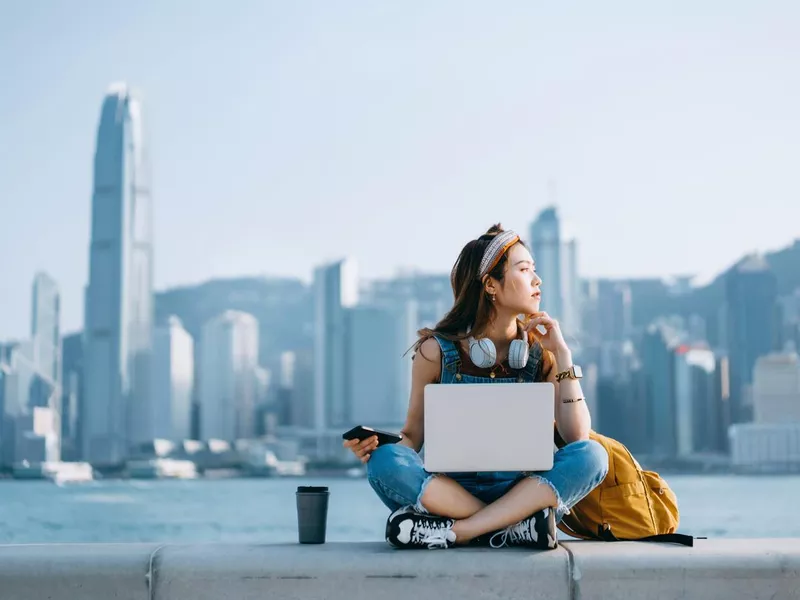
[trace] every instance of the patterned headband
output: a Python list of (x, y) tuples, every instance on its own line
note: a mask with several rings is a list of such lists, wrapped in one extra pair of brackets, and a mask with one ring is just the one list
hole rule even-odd
[(479, 280), (488, 274), (497, 264), (502, 256), (509, 248), (520, 240), (520, 236), (511, 230), (506, 230), (496, 235), (489, 244), (486, 249), (480, 264), (478, 275)]

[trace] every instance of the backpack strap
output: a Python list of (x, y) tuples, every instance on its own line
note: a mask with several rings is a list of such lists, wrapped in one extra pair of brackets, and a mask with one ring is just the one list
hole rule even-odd
[[(654, 542), (667, 543), (673, 543), (689, 547), (693, 547), (694, 537), (689, 535), (676, 533), (668, 534), (662, 534), (650, 536), (633, 540), (623, 540), (615, 537), (609, 526), (598, 525), (598, 538), (606, 542), (629, 541)], [(706, 538), (697, 538), (701, 540)]]

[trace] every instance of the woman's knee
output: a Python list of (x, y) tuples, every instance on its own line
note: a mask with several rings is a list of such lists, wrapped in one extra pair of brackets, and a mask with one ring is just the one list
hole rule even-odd
[(367, 475), (369, 479), (376, 480), (384, 480), (396, 477), (399, 471), (413, 466), (419, 462), (419, 458), (416, 452), (412, 449), (406, 446), (398, 444), (386, 444), (375, 449), (367, 463)]
[(609, 466), (609, 456), (602, 444), (593, 440), (581, 440), (572, 443), (567, 446), (574, 453), (578, 463), (580, 464), (580, 472), (588, 479), (596, 481), (598, 483), (602, 482), (608, 472)]
[(420, 457), (413, 449), (399, 445), (388, 445), (377, 448), (367, 462), (367, 474), (368, 482), (387, 506), (392, 509), (402, 506), (418, 505), (425, 486), (431, 476), (425, 471)]

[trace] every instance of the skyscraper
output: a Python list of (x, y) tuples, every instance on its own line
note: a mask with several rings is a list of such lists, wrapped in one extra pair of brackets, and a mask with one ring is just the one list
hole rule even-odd
[(125, 84), (115, 84), (109, 90), (103, 102), (98, 129), (95, 155), (88, 284), (85, 301), (85, 403), (81, 421), (82, 429), (83, 459), (97, 465), (120, 465), (125, 459), (130, 445), (147, 441), (150, 432), (146, 416), (151, 414), (149, 371), (151, 356), (153, 304), (152, 299), (152, 208), (140, 100)]
[(199, 378), (200, 395), (200, 433), (202, 440), (221, 439), (227, 441), (250, 438), (254, 436), (256, 397), (256, 372), (258, 364), (259, 330), (257, 321), (252, 315), (238, 311), (227, 311), (205, 324), (200, 343), (201, 366)]
[(169, 318), (167, 323), (154, 331), (152, 377), (153, 437), (170, 439), (176, 441), (190, 439), (191, 411), (192, 396), (194, 383), (194, 339), (184, 328), (180, 320), (174, 316)]
[(641, 340), (641, 363), (646, 386), (647, 420), (647, 432), (651, 445), (650, 452), (662, 457), (674, 457), (677, 452), (677, 415), (675, 385), (675, 349), (681, 341), (679, 333), (666, 323), (658, 322), (648, 327)]
[(417, 309), (415, 301), (404, 301), (393, 307), (383, 307), (362, 305), (349, 309), (347, 370), (349, 375), (349, 417), (353, 423), (361, 423), (397, 429), (405, 422), (410, 392), (411, 374), (411, 353), (405, 353), (416, 340)]
[(358, 279), (355, 261), (346, 259), (334, 263), (318, 267), (314, 274), (315, 329), (314, 350), (314, 386), (315, 428), (320, 434), (330, 427), (343, 427), (349, 423), (349, 394), (347, 372), (348, 338), (347, 309), (356, 305), (358, 301)]
[(61, 348), (60, 327), (60, 296), (58, 286), (54, 280), (46, 273), (41, 272), (36, 274), (33, 285), (32, 301), (31, 338), (33, 345), (33, 353), (38, 372), (48, 378), (55, 385), (60, 379), (60, 353)]
[(742, 260), (726, 276), (726, 302), (725, 306), (726, 324), (726, 338), (730, 366), (731, 423), (748, 422), (752, 420), (752, 390), (753, 372), (757, 359), (770, 353), (773, 349), (775, 308), (777, 300), (777, 279), (762, 256), (752, 255)]
[(767, 423), (795, 423), (800, 424), (800, 357), (794, 352), (776, 353), (760, 357), (756, 362), (753, 378), (754, 422), (762, 424)]
[(573, 336), (579, 333), (581, 316), (580, 299), (580, 281), (578, 276), (577, 241), (563, 234), (561, 222), (556, 207), (549, 207), (540, 212), (530, 228), (530, 247), (536, 266), (536, 270), (542, 281), (542, 298), (541, 309), (560, 321), (563, 332), (569, 336)]
[(561, 230), (560, 221), (555, 207), (549, 207), (540, 212), (530, 228), (530, 247), (536, 266), (536, 270), (542, 281), (542, 295), (541, 310), (548, 312), (556, 319), (563, 319), (562, 280), (562, 261)]
[(83, 332), (77, 332), (63, 337), (62, 341), (61, 412), (61, 429), (62, 459), (69, 461), (76, 461), (80, 456), (80, 441), (79, 425), (81, 417), (80, 410), (83, 402), (82, 397), (83, 375)]
[(719, 411), (715, 410), (719, 405), (720, 400), (716, 396), (716, 357), (711, 350), (700, 345), (692, 346), (685, 343), (675, 348), (675, 361), (674, 365), (675, 421), (676, 452), (678, 456), (689, 456), (697, 452), (710, 449), (707, 442), (720, 420)]

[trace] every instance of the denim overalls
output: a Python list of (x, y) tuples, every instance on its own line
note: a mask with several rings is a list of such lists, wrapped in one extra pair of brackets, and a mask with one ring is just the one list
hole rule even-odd
[[(435, 474), (425, 471), (421, 456), (409, 447), (397, 444), (381, 446), (375, 450), (367, 464), (368, 481), (385, 505), (393, 511), (405, 506), (413, 506), (418, 512), (427, 512), (422, 503), (422, 497), (428, 484), (436, 476), (445, 475), (455, 480), (471, 494), (487, 504), (499, 499), (523, 478), (532, 477), (551, 487), (557, 497), (556, 519), (560, 520), (565, 513), (603, 480), (608, 470), (608, 456), (602, 446), (594, 441), (584, 440), (569, 444), (554, 454), (554, 466), (550, 471), (532, 472), (490, 472)], [(442, 359), (440, 384), (533, 382), (542, 380), (542, 350), (538, 343), (532, 346), (526, 369), (517, 371), (516, 377), (494, 378), (472, 376), (460, 373), (461, 359), (455, 342), (436, 337), (441, 349)]]

